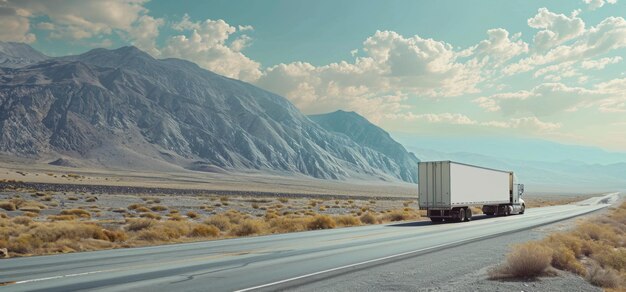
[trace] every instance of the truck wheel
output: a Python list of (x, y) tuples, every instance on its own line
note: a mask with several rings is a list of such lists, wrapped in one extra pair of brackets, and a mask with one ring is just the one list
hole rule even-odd
[(513, 207), (509, 206), (505, 206), (505, 214), (503, 215), (507, 216), (511, 215), (511, 208)]
[(458, 208), (458, 213), (454, 214), (456, 215), (454, 219), (455, 222), (460, 222), (464, 221), (465, 217), (465, 210), (464, 208), (460, 208), (459, 210)]
[(472, 217), (472, 210), (470, 208), (466, 208), (468, 209), (465, 209), (465, 221), (467, 222), (471, 221)]
[(526, 205), (522, 204), (521, 209), (519, 214), (524, 214), (525, 210), (525, 206)]

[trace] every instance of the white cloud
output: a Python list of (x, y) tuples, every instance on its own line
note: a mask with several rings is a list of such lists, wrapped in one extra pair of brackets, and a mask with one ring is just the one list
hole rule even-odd
[(590, 10), (594, 10), (598, 8), (602, 7), (606, 4), (604, 3), (613, 4), (614, 4), (618, 1), (616, 0), (583, 0), (584, 3), (588, 5), (588, 7)]
[(431, 113), (423, 114), (416, 114), (409, 112), (405, 113), (387, 114), (385, 117), (392, 120), (403, 120), (409, 122), (421, 121), (432, 124), (442, 124), (466, 126), (487, 127), (506, 129), (514, 129), (520, 132), (547, 132), (557, 130), (563, 126), (559, 123), (545, 122), (534, 116), (529, 117), (513, 118), (501, 121), (493, 121), (481, 122), (473, 119), (462, 113), (441, 113), (435, 114)]
[(28, 17), (28, 12), (22, 9), (18, 9), (11, 7), (3, 6), (3, 4), (0, 0), (0, 41), (6, 41), (30, 43), (34, 42), (36, 40), (36, 36), (30, 32), (30, 23)]
[(527, 20), (529, 27), (543, 30), (536, 33), (533, 40), (536, 49), (540, 51), (544, 51), (581, 35), (585, 29), (585, 24), (583, 20), (577, 16), (576, 12), (570, 17), (563, 14), (558, 14), (551, 12), (546, 8), (540, 8), (535, 16)]
[(622, 57), (618, 56), (614, 57), (609, 57), (603, 58), (596, 60), (586, 60), (581, 63), (581, 67), (584, 69), (594, 69), (599, 70), (604, 69), (607, 65), (611, 64), (615, 64), (620, 62), (622, 61)]
[(505, 128), (516, 129), (523, 132), (543, 132), (556, 130), (562, 127), (562, 123), (556, 123), (546, 122), (542, 121), (536, 117), (524, 117), (520, 118), (513, 118), (507, 121), (499, 122), (501, 121), (494, 121), (482, 123), (482, 125), (486, 126), (490, 126), (500, 128)]
[[(229, 43), (228, 42), (232, 35), (239, 30), (235, 27), (230, 25), (222, 20), (213, 20), (207, 19), (200, 22), (193, 22), (186, 13), (181, 20), (171, 25), (174, 29), (183, 33), (175, 36), (170, 36), (167, 41), (165, 46), (160, 50), (162, 56), (182, 58), (192, 61), (203, 67), (222, 75), (246, 81), (255, 81), (261, 76), (260, 64), (244, 55), (241, 50), (246, 47), (250, 40), (248, 36), (244, 35), (240, 36)], [(245, 25), (243, 30), (249, 30)]]
[(487, 111), (501, 111), (504, 115), (519, 113), (531, 113), (536, 116), (546, 116), (565, 111), (575, 111), (581, 106), (580, 104), (590, 99), (601, 97), (602, 93), (595, 90), (591, 90), (580, 87), (569, 87), (561, 83), (543, 83), (528, 91), (522, 91), (496, 94), (485, 97), (474, 99), (474, 102)]
[(159, 18), (155, 18), (151, 16), (146, 15), (142, 15), (136, 22), (134, 25), (127, 30), (127, 38), (130, 40), (132, 44), (145, 51), (146, 51), (154, 56), (159, 56), (160, 52), (156, 45), (156, 39), (159, 34), (159, 27), (164, 24), (164, 20)]
[(571, 61), (580, 61), (595, 58), (601, 55), (614, 50), (626, 47), (626, 20), (621, 17), (608, 17), (595, 26), (591, 27), (573, 39), (571, 44), (562, 44), (548, 50), (544, 53), (540, 51), (536, 52), (530, 56), (522, 59), (515, 63), (510, 64), (503, 69), (503, 73), (510, 75), (518, 73), (530, 71), (540, 66), (547, 65), (553, 63), (559, 63)]
[[(332, 110), (338, 108), (357, 111), (361, 113), (365, 111), (371, 112), (369, 118), (382, 116), (385, 110), (405, 108), (402, 101), (388, 101), (383, 97), (397, 95), (412, 95), (430, 97), (440, 97), (457, 96), (478, 91), (477, 86), (483, 79), (480, 68), (487, 63), (478, 60), (478, 56), (486, 56), (488, 51), (499, 52), (511, 43), (507, 33), (501, 34), (499, 30), (492, 32), (491, 41), (478, 46), (468, 53), (455, 50), (450, 44), (432, 39), (424, 39), (418, 36), (405, 37), (392, 31), (378, 31), (363, 42), (363, 48), (352, 51), (353, 56), (361, 52), (352, 62), (343, 61), (321, 66), (314, 66), (305, 62), (295, 62), (287, 64), (280, 64), (267, 68), (256, 84), (266, 89), (288, 97), (301, 109), (308, 113), (313, 113)], [(470, 60), (460, 61), (461, 56)], [(383, 99), (387, 102), (386, 106), (382, 106)]]
[(29, 12), (29, 17), (46, 16), (50, 19), (50, 24), (54, 24), (54, 30), (50, 30), (50, 37), (54, 38), (69, 39), (81, 39), (90, 38), (102, 34), (111, 34), (113, 30), (129, 30), (133, 24), (139, 17), (148, 12), (142, 5), (147, 1), (143, 0), (71, 0), (67, 1), (55, 0), (5, 0), (5, 6), (23, 10)]
[(488, 39), (481, 41), (475, 46), (471, 48), (469, 56), (473, 56), (480, 59), (486, 59), (492, 62), (497, 66), (498, 66), (521, 54), (528, 52), (528, 44), (520, 39), (521, 35), (518, 33), (509, 38), (509, 32), (501, 28), (496, 29), (491, 29), (487, 31)]

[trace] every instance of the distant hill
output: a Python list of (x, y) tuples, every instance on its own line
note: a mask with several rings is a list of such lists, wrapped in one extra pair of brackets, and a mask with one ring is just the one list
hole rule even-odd
[(326, 114), (310, 115), (309, 117), (325, 129), (332, 132), (339, 133), (346, 136), (358, 144), (383, 153), (402, 168), (400, 175), (406, 181), (417, 181), (417, 164), (419, 160), (413, 153), (409, 153), (401, 144), (397, 142), (384, 130), (368, 121), (368, 120), (354, 112), (348, 112), (340, 110)]
[(79, 55), (54, 58), (48, 58), (26, 45), (3, 43), (5, 55), (14, 58), (0, 66), (0, 152), (43, 160), (53, 164), (70, 160), (72, 164), (118, 168), (162, 170), (177, 168), (211, 172), (256, 171), (308, 176), (325, 179), (368, 178), (366, 179), (415, 182), (415, 177), (404, 161), (396, 154), (349, 136), (325, 129), (305, 116), (285, 98), (240, 81), (224, 77), (203, 69), (193, 63), (178, 59), (157, 60), (135, 47), (125, 47), (113, 50), (97, 49)]
[[(450, 160), (499, 169), (515, 171), (520, 182), (526, 184), (527, 191), (532, 192), (544, 191), (569, 193), (576, 192), (626, 191), (626, 163), (614, 159), (611, 163), (595, 163), (587, 160), (596, 153), (602, 153), (602, 150), (589, 147), (589, 155), (585, 155), (584, 147), (573, 147), (576, 152), (582, 151), (578, 160), (570, 159), (555, 161), (553, 156), (549, 155), (550, 151), (556, 151), (561, 146), (560, 158), (570, 158), (567, 153), (572, 146), (545, 141), (545, 143), (535, 140), (531, 141), (533, 145), (549, 145), (550, 149), (544, 157), (537, 157), (530, 146), (528, 151), (524, 152), (524, 140), (517, 140), (518, 145), (521, 149), (507, 157), (503, 157), (506, 150), (494, 150), (492, 155), (483, 154), (491, 148), (505, 148), (509, 142), (498, 144), (496, 140), (485, 140), (483, 149), (477, 150), (471, 145), (479, 142), (468, 141), (467, 151), (459, 150), (465, 147), (462, 143), (446, 146), (440, 146), (434, 149), (427, 147), (446, 143), (450, 140), (445, 138), (445, 142), (436, 141), (437, 137), (430, 141), (420, 136), (413, 143), (423, 143), (426, 147), (414, 146), (406, 146), (409, 150), (415, 152), (423, 161), (444, 160)], [(606, 153), (610, 156), (603, 158), (611, 162), (610, 157), (619, 157), (619, 153)], [(528, 158), (524, 159), (525, 152)], [(404, 137), (401, 141), (408, 139)]]
[(0, 41), (0, 67), (17, 68), (43, 61), (49, 58), (43, 54), (26, 44), (20, 43), (8, 42), (4, 42)]

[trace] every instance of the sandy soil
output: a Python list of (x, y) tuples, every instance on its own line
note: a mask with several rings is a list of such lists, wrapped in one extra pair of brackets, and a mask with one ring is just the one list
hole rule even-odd
[(96, 185), (109, 186), (144, 187), (154, 188), (217, 191), (257, 192), (268, 193), (317, 194), (347, 195), (370, 196), (417, 197), (417, 185), (408, 183), (398, 182), (359, 180), (324, 180), (298, 175), (270, 174), (257, 172), (219, 173), (211, 173), (185, 170), (162, 172), (154, 171), (138, 171), (119, 169), (103, 169), (56, 166), (25, 159), (0, 157), (0, 179), (16, 181), (58, 184)]

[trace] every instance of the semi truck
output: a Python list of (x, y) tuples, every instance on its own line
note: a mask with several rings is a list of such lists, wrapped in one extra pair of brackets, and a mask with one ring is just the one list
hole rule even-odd
[(418, 162), (418, 200), (420, 210), (426, 210), (428, 216), (432, 222), (455, 222), (470, 221), (472, 217), (472, 206), (481, 207), (484, 214), (490, 216), (506, 216), (514, 214), (525, 214), (525, 204), (522, 198), (524, 191), (524, 185), (516, 183), (516, 178), (513, 172), (494, 169), (449, 161)]

